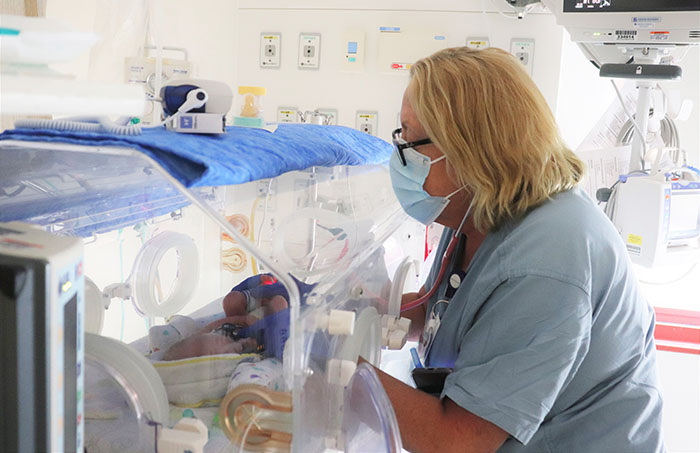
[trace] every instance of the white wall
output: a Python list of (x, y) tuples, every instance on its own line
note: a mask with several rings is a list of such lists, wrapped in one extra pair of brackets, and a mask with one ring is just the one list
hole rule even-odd
[[(264, 85), (269, 93), (265, 99), (266, 119), (275, 122), (277, 106), (295, 106), (303, 110), (312, 110), (316, 108), (336, 108), (339, 113), (339, 124), (354, 127), (356, 110), (379, 111), (379, 136), (389, 140), (391, 130), (396, 128), (401, 99), (408, 80), (408, 74), (385, 74), (380, 71), (376, 62), (380, 26), (393, 26), (408, 30), (428, 30), (447, 36), (444, 47), (464, 45), (467, 37), (491, 36), (491, 45), (509, 50), (511, 38), (531, 38), (536, 39), (533, 76), (552, 108), (556, 107), (562, 32), (550, 15), (532, 14), (521, 21), (505, 18), (494, 12), (484, 13), (470, 5), (480, 7), (481, 2), (436, 1), (430, 4), (420, 3), (427, 11), (404, 11), (419, 6), (417, 2), (382, 2), (382, 9), (378, 9), (375, 2), (335, 2), (332, 7), (315, 8), (318, 2), (294, 2), (306, 8), (296, 7), (273, 8), (280, 2), (243, 0), (239, 14), (238, 84), (243, 85)], [(341, 62), (344, 57), (343, 34), (350, 29), (363, 29), (366, 37), (365, 67), (362, 73), (342, 73)], [(300, 31), (322, 33), (320, 70), (297, 70), (297, 49)], [(259, 64), (259, 37), (261, 32), (282, 32), (282, 61), (280, 69), (260, 69)]]

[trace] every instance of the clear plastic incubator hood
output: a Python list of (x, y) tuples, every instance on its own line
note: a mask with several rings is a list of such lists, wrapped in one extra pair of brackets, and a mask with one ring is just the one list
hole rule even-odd
[[(34, 224), (54, 235), (83, 237), (84, 306), (78, 309), (77, 325), (84, 328), (84, 359), (76, 358), (83, 391), (77, 391), (77, 448), (88, 452), (211, 451), (319, 452), (324, 451), (399, 452), (402, 448), (395, 415), (372, 366), (356, 364), (359, 356), (378, 366), (382, 347), (402, 347), (409, 325), (398, 317), (400, 298), (408, 271), (408, 252), (400, 248), (395, 237), (411, 225), (394, 196), (385, 165), (392, 146), (360, 132), (335, 126), (281, 125), (276, 132), (245, 131), (279, 141), (276, 145), (260, 144), (239, 135), (232, 127), (226, 137), (183, 137), (167, 131), (155, 131), (125, 143), (107, 136), (10, 131), (0, 136), (0, 220), (5, 225)], [(307, 136), (311, 161), (296, 160), (292, 144)], [(150, 145), (165, 137), (180, 147), (176, 154)], [(325, 156), (314, 136), (317, 131), (331, 144)]]

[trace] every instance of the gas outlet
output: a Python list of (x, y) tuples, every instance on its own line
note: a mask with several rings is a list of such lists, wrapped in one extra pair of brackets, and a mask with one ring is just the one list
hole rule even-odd
[(281, 33), (271, 32), (267, 33), (263, 32), (260, 37), (260, 68), (279, 68), (281, 63)]
[(321, 35), (318, 33), (301, 33), (299, 37), (299, 43), (298, 66), (301, 69), (318, 69), (320, 65), (320, 57)]

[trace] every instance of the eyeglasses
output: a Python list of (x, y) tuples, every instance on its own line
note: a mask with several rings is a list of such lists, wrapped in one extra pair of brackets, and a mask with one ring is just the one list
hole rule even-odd
[(406, 166), (407, 164), (404, 154), (404, 149), (409, 148), (414, 148), (418, 146), (430, 144), (432, 143), (432, 139), (428, 138), (410, 142), (407, 142), (401, 137), (402, 131), (401, 127), (397, 129), (392, 132), (392, 140), (396, 150), (399, 159), (403, 166)]

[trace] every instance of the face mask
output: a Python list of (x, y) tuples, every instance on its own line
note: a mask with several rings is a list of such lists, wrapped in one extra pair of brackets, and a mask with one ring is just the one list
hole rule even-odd
[(433, 223), (444, 210), (449, 203), (451, 197), (462, 189), (458, 189), (454, 192), (444, 197), (431, 196), (423, 189), (423, 185), (429, 173), (431, 165), (441, 161), (445, 156), (439, 158), (432, 161), (427, 157), (410, 148), (407, 148), (403, 151), (407, 166), (403, 166), (396, 152), (392, 153), (390, 160), (390, 174), (394, 191), (396, 196), (405, 212), (414, 219), (427, 226)]

